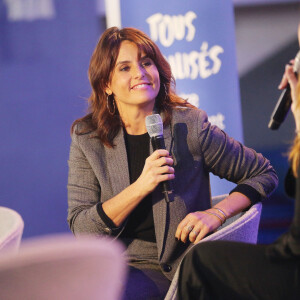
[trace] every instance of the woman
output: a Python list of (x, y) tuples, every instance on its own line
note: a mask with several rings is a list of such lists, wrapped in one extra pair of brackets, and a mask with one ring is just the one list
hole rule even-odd
[[(90, 114), (75, 121), (72, 127), (72, 142), (70, 152), (68, 190), (68, 222), (74, 234), (110, 235), (125, 243), (130, 271), (124, 298), (133, 299), (160, 299), (164, 297), (181, 258), (191, 243), (196, 243), (206, 235), (219, 227), (226, 217), (230, 217), (245, 209), (254, 203), (268, 197), (277, 185), (277, 177), (268, 160), (259, 154), (227, 136), (223, 131), (209, 123), (205, 112), (194, 107), (176, 95), (174, 89), (175, 84), (169, 65), (154, 42), (141, 31), (131, 28), (120, 29), (113, 27), (104, 32), (95, 49), (90, 62), (89, 75), (92, 91), (89, 101)], [(210, 208), (210, 200), (209, 171), (238, 184), (228, 197), (214, 208)], [(164, 123), (164, 136), (166, 148), (154, 151), (151, 146), (145, 123), (146, 116), (150, 115), (154, 110), (162, 116)], [(173, 192), (170, 196), (170, 202), (165, 201), (160, 184), (164, 181), (172, 181)]]
[[(293, 61), (286, 67), (283, 79), (279, 86), (280, 90), (285, 88), (288, 82), (291, 88), (292, 102), (292, 110), (296, 125), (296, 136), (289, 157), (291, 164), (291, 172), (288, 172), (286, 179), (286, 187), (288, 194), (296, 196), (294, 217), (289, 231), (283, 235), (274, 243), (270, 245), (254, 245), (219, 241), (200, 244), (193, 248), (185, 257), (180, 269), (178, 292), (179, 292), (179, 299), (212, 299), (216, 300), (221, 299), (271, 299), (300, 299), (300, 185), (299, 170), (300, 148), (300, 81), (296, 77), (293, 71)], [(300, 43), (300, 24), (298, 30), (299, 45)]]

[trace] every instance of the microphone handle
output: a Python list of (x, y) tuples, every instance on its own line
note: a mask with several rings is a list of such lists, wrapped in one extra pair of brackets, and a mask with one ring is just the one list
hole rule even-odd
[(285, 119), (290, 109), (292, 103), (290, 85), (288, 84), (287, 86), (282, 92), (271, 116), (270, 123), (269, 121), (268, 127), (273, 130), (277, 130)]
[[(151, 137), (151, 141), (152, 145), (154, 151), (160, 149), (166, 149), (163, 136), (162, 135), (160, 136)], [(172, 185), (170, 181), (169, 180), (161, 182), (162, 192), (164, 194), (166, 202), (170, 202), (170, 200), (168, 196), (168, 194), (172, 193)]]

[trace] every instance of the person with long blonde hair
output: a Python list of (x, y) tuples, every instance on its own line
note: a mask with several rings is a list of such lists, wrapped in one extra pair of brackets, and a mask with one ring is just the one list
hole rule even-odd
[[(300, 299), (300, 82), (295, 75), (293, 69), (294, 60), (285, 66), (284, 76), (279, 86), (280, 90), (290, 84), (292, 103), (291, 108), (296, 125), (294, 141), (289, 154), (289, 159), (291, 167), (286, 176), (286, 189), (288, 194), (295, 196), (295, 208), (292, 223), (288, 231), (282, 235), (273, 243), (269, 245), (255, 245), (243, 243), (220, 241), (201, 243), (189, 251), (183, 260), (180, 269), (178, 292), (180, 300), (219, 300), (223, 299), (238, 300), (242, 299), (255, 300), (280, 300), (284, 299), (293, 300)], [(300, 24), (298, 30), (298, 37), (300, 46)]]

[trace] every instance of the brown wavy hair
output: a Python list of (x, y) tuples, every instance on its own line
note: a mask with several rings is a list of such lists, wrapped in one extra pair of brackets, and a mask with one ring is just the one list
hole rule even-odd
[[(158, 70), (160, 78), (160, 89), (156, 99), (155, 105), (158, 112), (162, 113), (164, 117), (164, 124), (170, 124), (172, 108), (177, 106), (190, 107), (195, 107), (175, 94), (175, 81), (169, 64), (162, 54), (157, 46), (146, 34), (139, 30), (134, 28), (126, 28), (120, 29), (116, 27), (111, 27), (104, 31), (97, 44), (91, 58), (88, 73), (92, 91), (88, 101), (88, 114), (82, 118), (76, 120), (72, 125), (71, 132), (74, 132), (74, 126), (79, 123), (83, 123), (85, 126), (79, 130), (76, 130), (75, 134), (82, 134), (93, 131), (95, 132), (95, 137), (100, 139), (103, 144), (109, 147), (114, 147), (113, 141), (123, 124), (116, 105), (114, 109), (107, 104), (108, 99), (105, 90), (110, 83), (121, 45), (122, 41), (129, 41), (134, 43), (138, 46), (139, 56), (143, 51), (146, 56), (152, 59)], [(114, 114), (109, 113), (114, 110)]]
[[(298, 170), (300, 159), (300, 132), (297, 132), (292, 146), (289, 154), (289, 158), (293, 172), (294, 176), (297, 177), (298, 177)], [(294, 109), (299, 110), (300, 108), (300, 80), (298, 80), (297, 87), (297, 101), (296, 108)]]

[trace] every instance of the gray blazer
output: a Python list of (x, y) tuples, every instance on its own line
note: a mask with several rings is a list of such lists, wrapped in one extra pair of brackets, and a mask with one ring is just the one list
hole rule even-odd
[[(278, 180), (277, 175), (267, 159), (233, 139), (217, 127), (209, 123), (205, 112), (199, 109), (179, 108), (173, 110), (171, 125), (164, 128), (164, 135), (166, 147), (173, 156), (176, 177), (173, 181), (174, 192), (171, 196), (171, 202), (167, 204), (159, 186), (154, 190), (152, 198), (154, 223), (157, 244), (151, 248), (147, 242), (133, 240), (128, 243), (127, 254), (131, 261), (136, 260), (156, 257), (166, 276), (171, 280), (188, 245), (175, 241), (175, 231), (180, 221), (190, 212), (204, 210), (211, 206), (211, 197), (209, 177), (209, 172), (241, 185), (246, 185), (250, 186), (261, 195), (261, 199), (268, 197), (276, 187)], [(116, 228), (109, 227), (97, 212), (97, 203), (106, 201), (122, 191), (130, 184), (126, 150), (122, 129), (114, 140), (116, 146), (112, 149), (105, 146), (96, 138), (91, 138), (93, 133), (79, 135), (73, 134), (70, 152), (69, 165), (68, 192), (68, 219), (69, 225), (74, 234), (85, 234), (118, 236), (124, 227)], [(153, 151), (150, 145), (150, 153)]]

